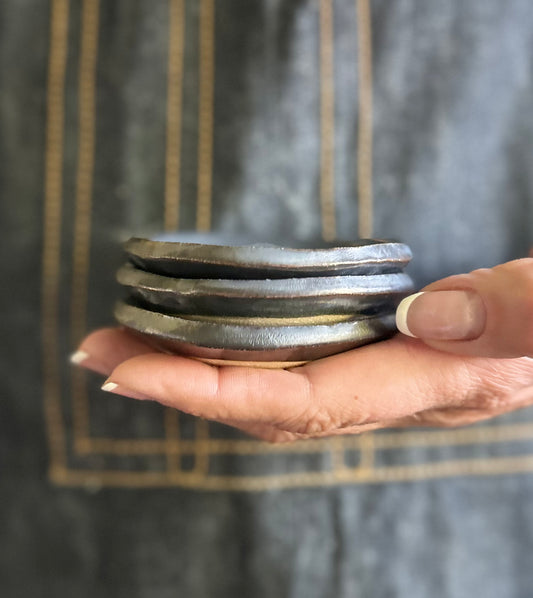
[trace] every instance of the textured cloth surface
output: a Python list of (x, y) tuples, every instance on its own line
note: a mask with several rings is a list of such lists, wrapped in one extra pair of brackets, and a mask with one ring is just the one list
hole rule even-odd
[[(6, 596), (220, 597), (363, 598), (458, 598), (479, 592), (486, 598), (524, 598), (531, 595), (533, 431), (533, 413), (528, 409), (458, 433), (379, 433), (373, 441), (342, 439), (340, 445), (320, 444), (316, 450), (274, 450), (245, 440), (230, 429), (185, 418), (176, 421), (159, 407), (101, 395), (98, 378), (71, 372), (66, 358), (86, 330), (112, 323), (112, 306), (119, 294), (113, 274), (123, 259), (119, 242), (129, 236), (198, 226), (277, 239), (318, 237), (332, 205), (338, 239), (356, 239), (359, 224), (358, 177), (360, 26), (354, 0), (196, 0), (86, 0), (6, 0), (0, 4), (0, 243), (4, 286), (0, 298), (2, 401), (0, 424), (0, 592)], [(532, 242), (533, 194), (533, 11), (529, 0), (372, 0), (374, 236), (399, 238), (413, 247), (412, 275), (418, 286), (446, 275), (525, 256)], [(211, 453), (216, 441), (228, 450)]]

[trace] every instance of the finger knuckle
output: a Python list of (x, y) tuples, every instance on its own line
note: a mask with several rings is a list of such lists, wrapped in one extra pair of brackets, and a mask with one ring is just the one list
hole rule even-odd
[(316, 412), (315, 413), (309, 414), (301, 418), (294, 431), (299, 434), (302, 434), (308, 436), (314, 436), (330, 432), (335, 428), (334, 421), (328, 413)]
[(347, 414), (340, 411), (325, 411), (323, 410), (310, 413), (299, 419), (299, 423), (294, 431), (300, 434), (311, 436), (327, 435), (337, 430), (358, 429), (359, 427), (375, 423), (375, 419), (370, 412), (360, 410), (356, 413)]

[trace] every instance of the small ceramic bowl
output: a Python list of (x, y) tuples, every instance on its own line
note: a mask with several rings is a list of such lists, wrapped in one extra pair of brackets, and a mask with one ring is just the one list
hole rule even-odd
[[(189, 242), (199, 237), (182, 235), (152, 239), (131, 238), (124, 246), (130, 261), (139, 268), (152, 273), (181, 278), (266, 279), (352, 275), (369, 275), (386, 274), (401, 271), (411, 259), (411, 252), (408, 246), (399, 242), (379, 240), (362, 240), (355, 243), (339, 244), (318, 243), (309, 247), (300, 246), (286, 247), (260, 243), (248, 244), (234, 241), (229, 245), (222, 244), (225, 239), (213, 234), (208, 237), (200, 237), (205, 242)], [(165, 240), (169, 238), (182, 240)]]
[(178, 317), (147, 310), (121, 301), (115, 308), (115, 316), (119, 323), (140, 335), (158, 349), (197, 358), (262, 362), (305, 361), (324, 357), (389, 337), (396, 331), (394, 313), (364, 318), (344, 316), (319, 316), (315, 318), (288, 318), (272, 322), (269, 318)]
[(275, 317), (306, 316), (325, 314), (338, 314), (365, 315), (394, 310), (402, 298), (413, 291), (413, 283), (406, 273), (375, 275), (314, 277), (258, 280), (198, 279), (173, 278), (143, 271), (128, 264), (118, 270), (117, 279), (120, 284), (127, 288), (130, 298), (149, 309), (169, 314), (191, 314)]

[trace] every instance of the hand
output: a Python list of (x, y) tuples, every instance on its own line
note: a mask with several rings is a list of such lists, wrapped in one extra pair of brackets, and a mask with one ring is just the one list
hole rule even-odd
[[(399, 324), (412, 334), (423, 337), (425, 341), (400, 334), (392, 339), (319, 360), (291, 370), (268, 370), (239, 367), (214, 367), (189, 358), (158, 353), (137, 337), (121, 329), (105, 329), (93, 333), (83, 342), (75, 356), (75, 362), (109, 376), (104, 389), (137, 399), (151, 399), (188, 413), (229, 424), (268, 441), (287, 441), (296, 439), (359, 432), (380, 428), (428, 425), (451, 426), (468, 424), (501, 414), (533, 403), (533, 356), (533, 259), (523, 259), (494, 268), (442, 280), (425, 288), (426, 294), (407, 299), (399, 311)], [(446, 308), (445, 300), (450, 298), (453, 306)], [(453, 292), (445, 298), (444, 290)]]

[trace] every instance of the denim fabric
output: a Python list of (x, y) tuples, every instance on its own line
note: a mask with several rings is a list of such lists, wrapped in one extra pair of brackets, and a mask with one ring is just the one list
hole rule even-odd
[[(4, 0), (0, 5), (0, 240), (3, 286), (0, 295), (0, 372), (3, 383), (0, 425), (0, 591), (3, 596), (201, 597), (380, 598), (460, 598), (478, 593), (485, 598), (526, 598), (532, 595), (533, 510), (531, 505), (533, 442), (518, 426), (533, 422), (530, 409), (482, 425), (477, 440), (442, 443), (429, 436), (411, 445), (375, 451), (376, 477), (344, 483), (327, 483), (332, 458), (329, 450), (300, 454), (270, 453), (243, 460), (236, 454), (210, 461), (209, 474), (238, 478), (323, 471), (312, 484), (264, 484), (260, 490), (183, 488), (170, 482), (154, 487), (142, 482), (114, 488), (113, 472), (156, 474), (166, 467), (166, 455), (91, 454), (75, 448), (76, 390), (66, 359), (82, 329), (112, 324), (111, 308), (119, 293), (112, 277), (123, 258), (119, 242), (130, 235), (150, 234), (165, 229), (165, 203), (176, 204), (167, 189), (179, 189), (179, 229), (196, 228), (198, 195), (211, 199), (212, 229), (279, 239), (320, 236), (321, 130), (320, 3), (316, 0), (215, 0), (213, 37), (214, 78), (210, 80), (209, 39), (199, 35), (209, 1), (185, 0), (183, 70), (178, 127), (168, 124), (169, 4), (167, 0), (100, 0), (96, 26), (95, 121), (90, 120), (90, 92), (79, 83), (93, 80), (82, 50), (92, 30), (81, 1)], [(533, 239), (533, 7), (529, 0), (372, 0), (374, 236), (398, 238), (412, 246), (414, 257), (410, 271), (418, 286), (446, 275), (492, 265), (527, 254)], [(334, 191), (338, 238), (358, 237), (358, 26), (355, 0), (333, 0), (334, 112)], [(88, 378), (91, 438), (164, 438), (163, 412), (159, 407), (101, 395), (96, 375)], [(43, 394), (50, 383), (49, 355), (61, 363), (58, 376), (68, 475), (47, 477), (53, 446)], [(54, 29), (61, 6), (69, 6), (63, 112), (49, 113), (59, 100), (49, 92)], [(57, 289), (57, 345), (51, 342), (41, 309), (51, 297), (42, 287)], [(54, 149), (63, 148), (60, 195), (48, 188)], [(87, 275), (76, 265), (79, 213), (80, 230), (89, 234)], [(86, 322), (78, 329), (71, 314), (77, 291), (87, 300)], [(60, 244), (59, 271), (43, 263), (43, 247), (52, 248)], [(79, 144), (94, 132), (94, 169)], [(86, 212), (79, 208), (85, 174), (92, 180)], [(210, 426), (210, 436), (230, 440), (238, 434), (221, 426)], [(61, 197), (61, 221), (50, 216), (50, 196)], [(184, 439), (194, 437), (196, 421), (186, 417), (181, 424)], [(63, 140), (49, 134), (54, 114), (64, 126)], [(213, 82), (212, 130), (204, 105)], [(176, 134), (179, 138), (179, 163), (168, 161), (169, 141), (176, 155)], [(205, 193), (206, 176), (211, 177), (212, 193)], [(346, 450), (347, 464), (359, 455)], [(460, 463), (448, 470), (441, 463)]]

